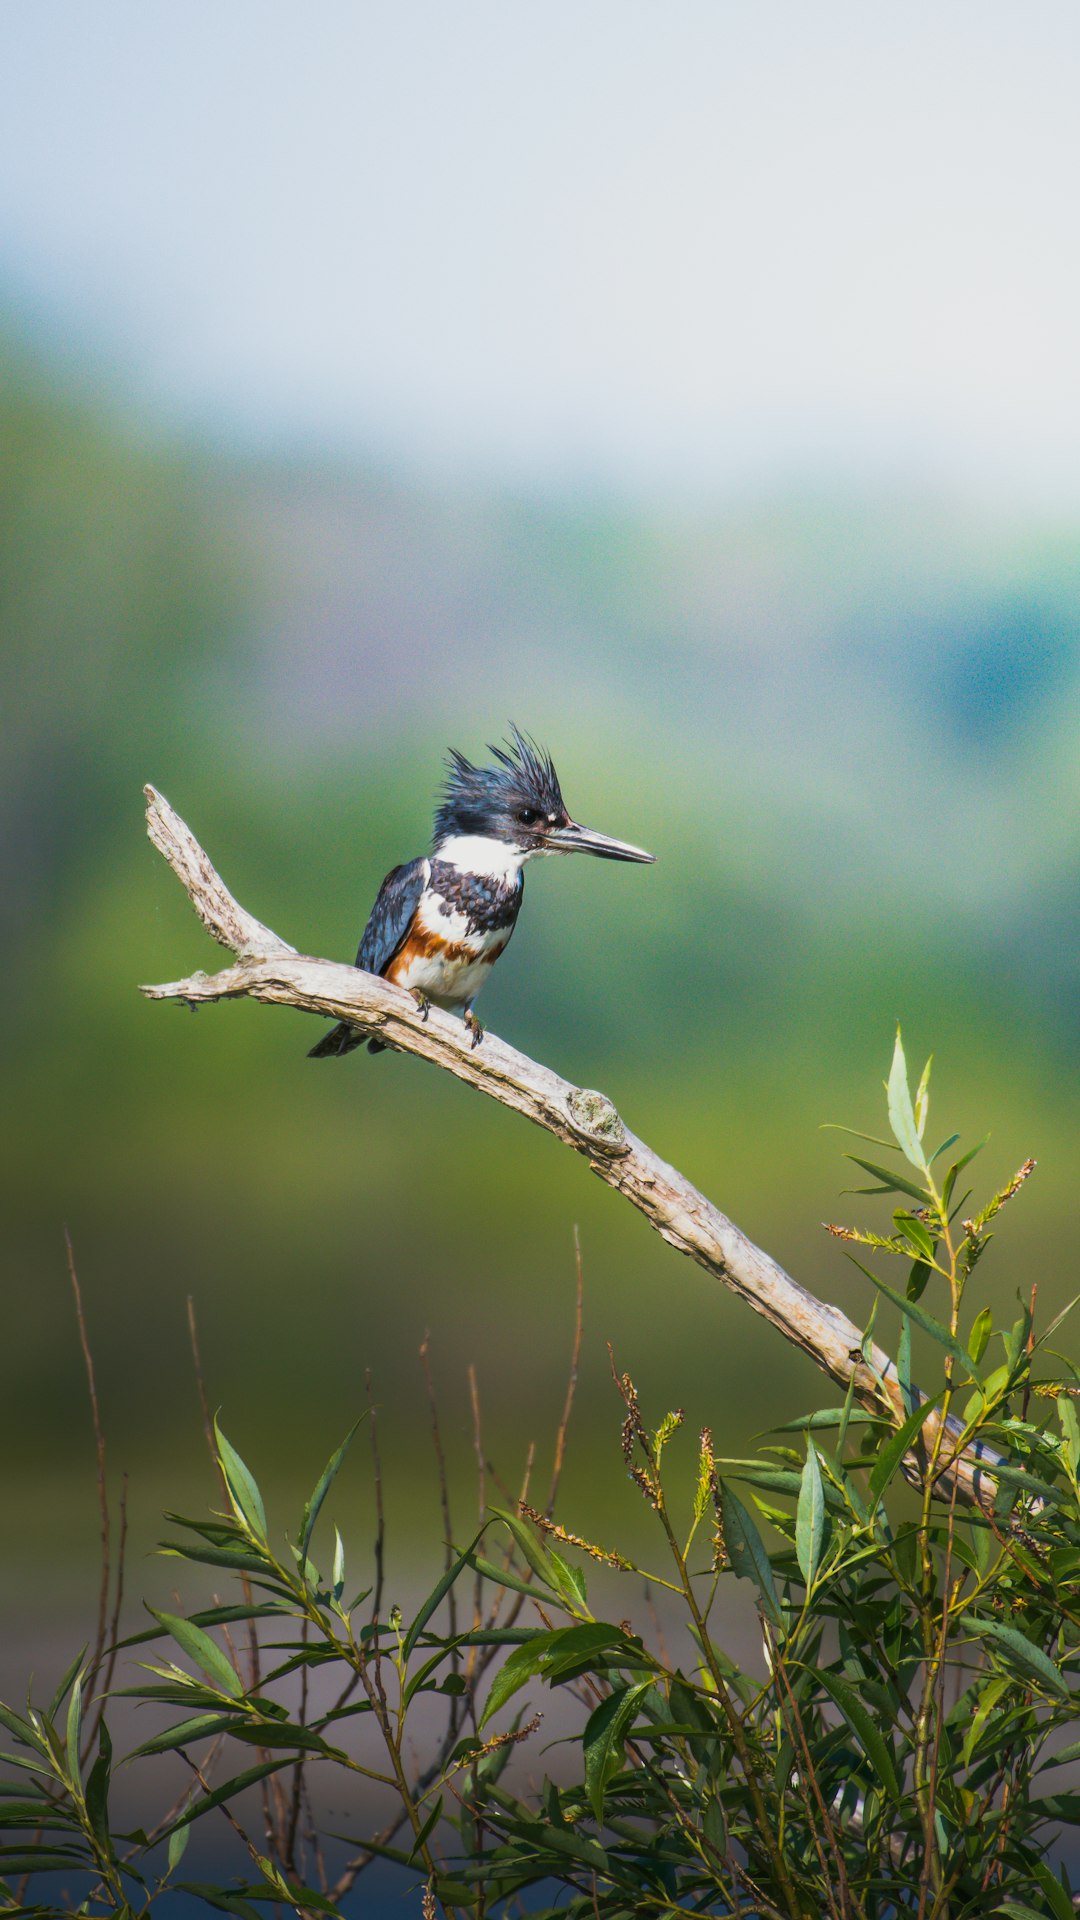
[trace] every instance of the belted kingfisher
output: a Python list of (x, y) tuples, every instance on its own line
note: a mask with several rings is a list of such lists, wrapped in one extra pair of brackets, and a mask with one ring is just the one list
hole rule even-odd
[[(425, 1016), (430, 1004), (461, 1014), (476, 1047), (484, 1033), (471, 1008), (478, 992), (512, 935), (523, 897), (523, 866), (536, 854), (584, 852), (608, 859), (652, 863), (654, 855), (576, 824), (568, 815), (551, 757), (515, 726), (505, 747), (489, 747), (497, 765), (477, 768), (455, 749), (450, 752), (448, 777), (436, 812), (432, 853), (395, 868), (384, 879), (359, 945), (355, 966), (410, 990)], [(365, 1036), (345, 1022), (337, 1024), (309, 1053), (316, 1058), (347, 1053), (362, 1044)], [(385, 1050), (385, 1042), (369, 1040), (370, 1052)]]

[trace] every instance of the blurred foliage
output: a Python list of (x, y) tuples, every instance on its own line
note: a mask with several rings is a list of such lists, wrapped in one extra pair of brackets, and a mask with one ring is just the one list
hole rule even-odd
[[(489, 1025), (581, 1083), (602, 1086), (641, 1132), (803, 1279), (866, 1321), (869, 1290), (809, 1223), (830, 1176), (820, 1122), (861, 1100), (882, 1030), (901, 1012), (912, 1034), (933, 1026), (956, 1072), (961, 1125), (993, 1094), (1004, 1165), (1033, 1149), (1048, 1162), (1023, 1263), (1001, 1286), (1038, 1282), (1049, 1309), (1065, 1287), (1076, 1134), (1080, 568), (1072, 529), (995, 526), (938, 501), (799, 499), (653, 519), (614, 502), (443, 493), (308, 457), (241, 456), (166, 439), (113, 392), (8, 341), (0, 384), (0, 578), (5, 884), (3, 1264), (20, 1338), (4, 1382), (28, 1464), (6, 1494), (32, 1560), (61, 1510), (72, 1556), (93, 1551), (77, 1341), (69, 1324), (61, 1229), (70, 1227), (83, 1279), (114, 1466), (132, 1463), (135, 1538), (151, 1525), (144, 1475), (166, 1460), (181, 1492), (197, 1481), (184, 1299), (195, 1295), (211, 1389), (228, 1379), (229, 1414), (284, 1472), (291, 1450), (279, 1398), (322, 1424), (328, 1446), (370, 1365), (404, 1487), (415, 1486), (427, 1438), (414, 1416), (415, 1354), (425, 1331), (466, 1426), (465, 1362), (475, 1360), (494, 1438), (545, 1429), (557, 1403), (573, 1308), (572, 1225), (581, 1224), (586, 1280), (585, 1383), (602, 1378), (605, 1338), (736, 1452), (811, 1371), (738, 1306), (669, 1254), (568, 1156), (442, 1078), (396, 1057), (309, 1063), (310, 1023), (242, 1006), (188, 1014), (142, 1003), (135, 985), (214, 962), (183, 898), (142, 837), (140, 786), (152, 778), (188, 818), (242, 901), (302, 948), (349, 957), (382, 873), (426, 844), (440, 759), (450, 740), (475, 753), (514, 717), (550, 745), (578, 817), (659, 852), (648, 873), (549, 861), (529, 871), (523, 919), (481, 1008)], [(586, 1392), (577, 1462), (588, 1519), (594, 1394)]]

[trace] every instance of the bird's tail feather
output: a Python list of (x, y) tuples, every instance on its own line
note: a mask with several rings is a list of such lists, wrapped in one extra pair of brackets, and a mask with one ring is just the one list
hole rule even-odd
[(364, 1036), (346, 1023), (342, 1022), (332, 1028), (309, 1052), (308, 1058), (322, 1058), (343, 1055), (363, 1045)]

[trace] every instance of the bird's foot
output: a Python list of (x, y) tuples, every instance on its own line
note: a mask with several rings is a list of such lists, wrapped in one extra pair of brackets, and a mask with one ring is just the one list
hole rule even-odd
[(463, 1022), (471, 1035), (471, 1044), (473, 1051), (479, 1046), (484, 1038), (485, 1030), (471, 1009), (467, 1009), (463, 1016)]
[(409, 989), (411, 996), (414, 1000), (419, 1011), (422, 1020), (426, 1022), (429, 1016), (431, 1003), (427, 996), (419, 989)]

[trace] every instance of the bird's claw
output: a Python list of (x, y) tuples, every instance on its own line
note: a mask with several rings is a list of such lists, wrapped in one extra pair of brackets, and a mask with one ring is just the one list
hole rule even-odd
[(427, 1022), (432, 1003), (420, 989), (409, 989), (410, 993), (418, 1009), (422, 1021)]
[(471, 1046), (473, 1050), (479, 1047), (484, 1037), (485, 1030), (471, 1009), (465, 1012), (463, 1016), (464, 1024), (471, 1034)]

